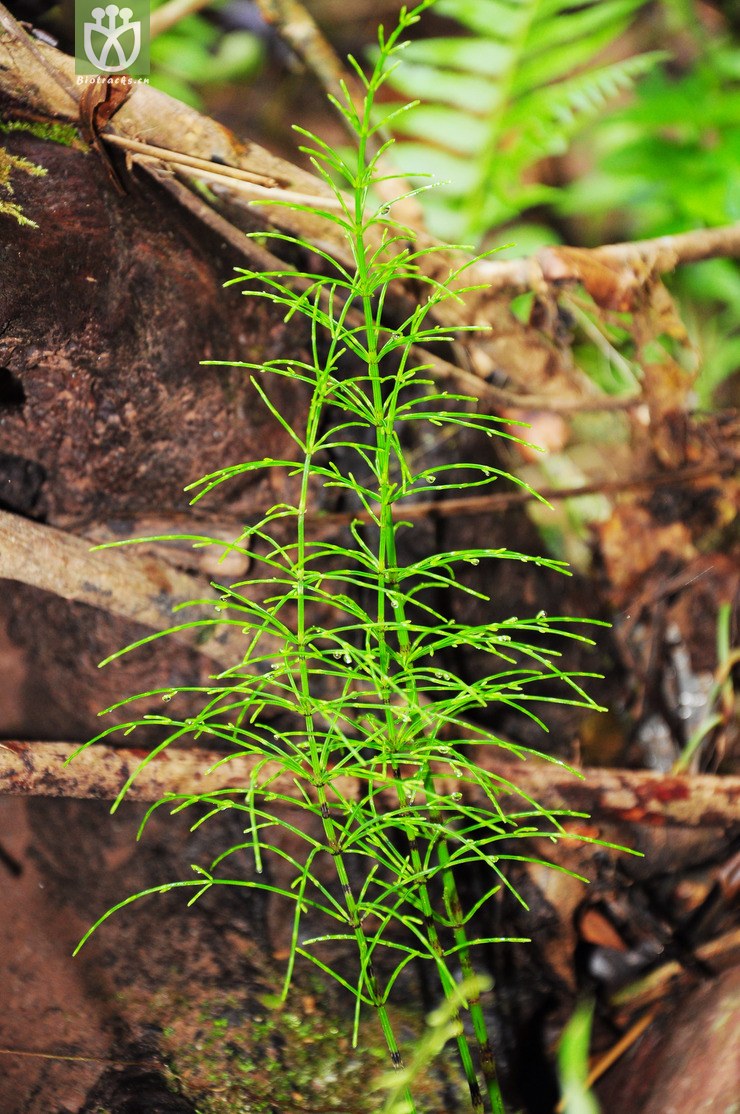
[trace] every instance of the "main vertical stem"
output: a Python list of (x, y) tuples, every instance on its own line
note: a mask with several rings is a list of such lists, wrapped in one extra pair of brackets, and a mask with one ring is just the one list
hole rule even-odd
[[(443, 837), (437, 843), (435, 848), (443, 873), (444, 899), (453, 932), (464, 980), (469, 981), (475, 974), (464, 924), (464, 913), (450, 861), (447, 839)], [(468, 999), (468, 1006), (478, 1047), (481, 1070), (484, 1078), (493, 1114), (506, 1114), (485, 1018), (478, 993)], [(425, 787), (433, 795), (434, 789), (432, 776), (428, 771), (425, 781)]]
[[(378, 355), (378, 329), (374, 318), (367, 262), (364, 229), (364, 216), (367, 191), (355, 191), (355, 262), (361, 287), (367, 364), (375, 427), (375, 453), (379, 504), (377, 621), (379, 662), (382, 676), (390, 676), (394, 667), (387, 636), (388, 602), (397, 564), (391, 471), (391, 448), (395, 422), (395, 401), (398, 391), (396, 383), (390, 388), (391, 405), (386, 407)], [(430, 949), (435, 959), (442, 989), (448, 1000), (454, 996), (455, 984), (445, 963), (428, 887), (424, 881), (421, 855), (418, 844), (418, 827), (408, 812), (405, 827), (412, 869), (418, 880), (416, 888)], [(464, 917), (450, 861), (446, 840), (442, 838), (436, 847), (443, 874), (444, 898), (464, 976), (468, 978), (474, 974), (464, 923)], [(493, 1114), (506, 1114), (479, 997), (468, 1002), (479, 1052), (480, 1063)], [(458, 1053), (467, 1079), (474, 1114), (484, 1114), (484, 1103), (460, 1013), (456, 1011)], [(390, 596), (390, 603), (401, 658), (409, 650), (409, 640), (404, 628), (405, 612), (402, 598)], [(386, 729), (389, 752), (394, 755), (396, 738), (396, 722), (389, 703), (390, 686), (384, 695)], [(390, 764), (402, 814), (408, 807), (402, 772), (395, 755)], [(414, 676), (405, 673), (403, 681), (406, 697), (413, 706), (417, 703)], [(358, 176), (366, 163), (364, 137), (360, 134)], [(430, 770), (424, 769), (425, 788), (433, 797), (434, 787)], [(370, 108), (366, 102), (365, 124)]]
[[(313, 783), (316, 789), (325, 841), (333, 860), (345, 907), (348, 925), (354, 936), (360, 959), (362, 975), (360, 987), (364, 984), (378, 1017), (394, 1069), (400, 1067), (402, 1060), (393, 1028), (373, 964), (372, 949), (364, 933), (361, 918), (343, 855), (339, 828), (332, 818), (326, 791), (327, 772), (322, 754), (325, 750), (317, 736), (314, 720), (312, 683), (308, 661), (305, 578), (306, 562), (306, 542), (305, 521), (308, 508), (309, 486), (316, 443), (324, 407), (328, 374), (327, 369), (331, 368), (336, 341), (333, 339), (323, 367), (315, 366), (316, 379), (308, 416), (297, 518), (297, 544), (294, 574), (296, 581), (296, 646), (301, 704), (304, 709), (304, 723)], [(405, 1092), (409, 1114), (416, 1114), (416, 1107), (409, 1089)]]
[[(386, 630), (388, 616), (387, 605), (397, 563), (391, 477), (391, 448), (395, 419), (395, 406), (385, 407), (378, 355), (378, 336), (370, 293), (363, 228), (365, 199), (357, 191), (355, 259), (363, 291), (362, 298), (369, 383), (375, 424), (375, 454), (379, 500), (377, 622), (380, 674), (389, 677), (394, 668)], [(424, 881), (417, 826), (408, 812), (404, 824), (413, 873), (418, 880), (415, 885), (431, 952), (435, 959), (442, 989), (448, 1000), (454, 997), (455, 984), (444, 961), (442, 944), (439, 938), (430, 894)], [(452, 1018), (456, 1023), (458, 1052), (468, 1084), (473, 1114), (483, 1114), (485, 1108), (469, 1046), (460, 1014), (457, 1010)], [(395, 755), (396, 723), (389, 701), (390, 690), (381, 695), (384, 700), (388, 751), (392, 755), (390, 765), (402, 814), (409, 807), (401, 770)], [(402, 600), (391, 598), (391, 611), (401, 653), (408, 650), (408, 637), (403, 633), (405, 616)], [(415, 686), (413, 677), (405, 677), (408, 698), (415, 704)], [(364, 160), (364, 148), (360, 145), (360, 158)], [(395, 386), (390, 392), (395, 399)]]

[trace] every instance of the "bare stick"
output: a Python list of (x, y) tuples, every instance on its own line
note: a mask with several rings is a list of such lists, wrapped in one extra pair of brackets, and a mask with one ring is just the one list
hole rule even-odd
[(181, 152), (117, 135), (112, 133), (107, 133), (102, 136), (105, 141), (123, 149), (149, 158), (187, 167), (226, 175), (230, 178), (259, 185), (268, 188), (276, 187), (277, 183), (273, 178), (208, 160)]
[(108, 142), (129, 152), (132, 161), (139, 163), (145, 160), (152, 162), (164, 162), (178, 168), (182, 167), (194, 171), (192, 176), (246, 195), (254, 201), (287, 203), (313, 206), (318, 209), (342, 209), (342, 204), (338, 199), (288, 190), (277, 186), (274, 179), (211, 161), (112, 134), (106, 134), (101, 137)]
[[(684, 777), (639, 770), (597, 769), (583, 770), (583, 780), (562, 766), (545, 761), (513, 759), (492, 744), (487, 753), (478, 748), (477, 760), (503, 783), (509, 782), (550, 809), (563, 809), (592, 814), (605, 822), (688, 827), (719, 827), (729, 831), (738, 826), (740, 795), (740, 776), (695, 775)], [(67, 768), (64, 764), (79, 744), (8, 741), (0, 744), (0, 792), (14, 795), (87, 798), (114, 800), (131, 772), (141, 764), (144, 752), (96, 744), (83, 751)], [(248, 785), (258, 759), (240, 756), (215, 768), (224, 755), (190, 746), (186, 749), (169, 748), (150, 762), (134, 780), (127, 799), (152, 802), (167, 794), (192, 794)], [(462, 791), (467, 802), (485, 806), (487, 799), (477, 787), (452, 778), (438, 777), (434, 781), (439, 793)], [(291, 775), (282, 774), (268, 783), (271, 792), (301, 799)], [(362, 792), (362, 786), (348, 778), (338, 778), (335, 787), (349, 799)], [(398, 807), (394, 789), (390, 786), (384, 803), (390, 808)], [(259, 779), (266, 782), (275, 771), (265, 767)]]
[(534, 288), (536, 278), (543, 279), (548, 283), (580, 280), (583, 267), (590, 260), (595, 264), (619, 270), (639, 265), (640, 269), (659, 274), (671, 271), (679, 264), (694, 263), (717, 257), (740, 257), (740, 222), (732, 225), (718, 228), (701, 229), (639, 241), (610, 244), (591, 249), (579, 249), (547, 247), (531, 257), (502, 261), (490, 260), (476, 264), (475, 277), (487, 283), (491, 291), (521, 292)]

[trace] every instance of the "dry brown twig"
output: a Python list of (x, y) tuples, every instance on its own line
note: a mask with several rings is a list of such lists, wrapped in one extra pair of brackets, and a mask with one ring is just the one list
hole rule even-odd
[(521, 292), (532, 289), (538, 279), (548, 284), (581, 281), (583, 268), (589, 262), (615, 270), (639, 268), (643, 273), (660, 274), (672, 271), (679, 265), (721, 257), (740, 258), (740, 222), (719, 228), (705, 228), (645, 240), (610, 244), (591, 249), (545, 247), (532, 257), (502, 261), (488, 260), (477, 265), (476, 272), (492, 291)]
[[(550, 808), (597, 815), (600, 823), (719, 828), (730, 832), (738, 827), (738, 805), (740, 801), (740, 777), (707, 775), (677, 776), (648, 771), (599, 768), (581, 771), (583, 778), (558, 763), (513, 758), (494, 745), (488, 753), (478, 755), (478, 760), (500, 783), (502, 795), (523, 793)], [(113, 800), (146, 757), (145, 752), (95, 743), (68, 765), (64, 765), (80, 744), (7, 741), (0, 745), (0, 793)], [(239, 757), (223, 763), (223, 754), (195, 747), (166, 749), (141, 769), (127, 796), (131, 800), (154, 801), (169, 793), (190, 794), (248, 785), (259, 760), (262, 780), (267, 781), (271, 774), (258, 758)], [(477, 786), (441, 776), (435, 780), (439, 793), (462, 791), (469, 803), (487, 807), (491, 803)], [(270, 782), (270, 792), (301, 799), (291, 775), (282, 774)], [(361, 784), (344, 776), (336, 780), (336, 789), (349, 800), (362, 791)], [(383, 799), (387, 808), (398, 807), (391, 785)]]

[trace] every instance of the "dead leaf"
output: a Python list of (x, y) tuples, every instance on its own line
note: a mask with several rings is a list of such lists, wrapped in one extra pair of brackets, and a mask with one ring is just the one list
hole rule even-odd
[(126, 193), (125, 189), (105, 147), (100, 138), (100, 133), (113, 116), (129, 97), (133, 87), (132, 79), (126, 75), (119, 75), (115, 78), (100, 79), (85, 85), (79, 102), (80, 128), (83, 137), (96, 152), (105, 166), (111, 180), (119, 193)]
[(601, 552), (608, 576), (614, 588), (623, 590), (637, 583), (658, 561), (664, 555), (668, 555), (679, 563), (685, 563), (693, 559), (697, 553), (686, 525), (677, 521), (661, 526), (643, 505), (625, 502), (617, 506), (611, 516), (605, 523), (596, 526)]
[(597, 947), (609, 948), (621, 952), (626, 952), (627, 948), (621, 937), (605, 915), (595, 908), (587, 908), (582, 914), (579, 921), (579, 930), (582, 940)]
[(544, 249), (539, 255), (544, 277), (551, 282), (575, 281), (581, 283), (596, 304), (602, 308), (622, 312), (629, 312), (635, 308), (637, 300), (642, 294), (649, 271), (647, 264), (637, 256), (631, 265), (616, 265), (609, 261), (598, 257), (597, 253), (587, 249), (557, 246)]

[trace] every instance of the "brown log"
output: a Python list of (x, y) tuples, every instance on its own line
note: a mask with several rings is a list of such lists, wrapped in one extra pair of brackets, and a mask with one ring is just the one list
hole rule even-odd
[[(729, 831), (739, 825), (740, 777), (707, 775), (675, 776), (644, 770), (584, 769), (580, 778), (567, 768), (545, 761), (512, 759), (492, 745), (485, 755), (479, 748), (476, 759), (500, 781), (505, 796), (508, 784), (552, 810), (562, 809), (595, 815), (600, 822), (695, 828), (718, 827)], [(114, 800), (124, 784), (146, 756), (146, 752), (94, 744), (65, 767), (64, 762), (79, 748), (72, 744), (7, 741), (0, 745), (0, 793), (33, 796), (57, 796)], [(169, 793), (187, 794), (248, 785), (257, 760), (247, 757), (234, 759), (214, 769), (224, 755), (198, 748), (169, 748), (147, 764), (132, 784), (127, 798), (152, 802)], [(462, 792), (467, 802), (485, 805), (487, 799), (476, 787), (447, 776), (436, 781), (440, 792)], [(269, 784), (271, 792), (300, 797), (291, 776), (281, 775)], [(339, 778), (335, 786), (348, 796), (356, 796), (356, 785), (350, 778)], [(386, 807), (394, 807), (394, 792), (389, 790), (385, 799)]]
[[(3, 519), (0, 620), (31, 676), (18, 695), (18, 716), (28, 736), (85, 738), (94, 733), (98, 709), (130, 691), (146, 691), (171, 682), (200, 684), (214, 668), (172, 639), (161, 650), (127, 655), (101, 674), (96, 663), (145, 634), (196, 614), (171, 615), (171, 606), (183, 598), (210, 598), (207, 576), (189, 579), (135, 549), (95, 555), (86, 553), (93, 523), (111, 523), (114, 536), (133, 519), (158, 515), (164, 520), (189, 512), (186, 484), (227, 464), (271, 454), (288, 457), (293, 444), (262, 406), (244, 371), (199, 365), (202, 359), (259, 357), (269, 344), (275, 356), (300, 353), (305, 338), (297, 326), (284, 327), (281, 311), (222, 289), (236, 262), (257, 268), (265, 263), (265, 252), (230, 224), (231, 240), (173, 201), (170, 185), (195, 198), (181, 183), (137, 168), (135, 181), (116, 163), (130, 190), (125, 197), (115, 192), (97, 154), (13, 133), (7, 143), (47, 169), (46, 177), (16, 183), (16, 199), (40, 227), (30, 231), (4, 219), (0, 268), (0, 360), (2, 387), (0, 434), (0, 501), (22, 519)], [(73, 61), (33, 40), (0, 9), (0, 109), (11, 117), (75, 121), (80, 87), (73, 84)], [(215, 156), (253, 168), (254, 153), (216, 124), (141, 85), (116, 114), (169, 147), (178, 133), (197, 155)], [(289, 483), (265, 473), (223, 486), (202, 503), (202, 515), (227, 517), (236, 524), (232, 537), (274, 503), (290, 497)], [(307, 398), (300, 384), (285, 380), (272, 384), (272, 400), (289, 419), (299, 421)], [(216, 636), (203, 645), (219, 665), (240, 660), (241, 651)], [(32, 518), (69, 532), (72, 548), (58, 535), (45, 534)], [(265, 154), (266, 171), (274, 181), (280, 176)], [(142, 95), (147, 103), (143, 118), (136, 102)], [(225, 569), (208, 572), (218, 582)]]

